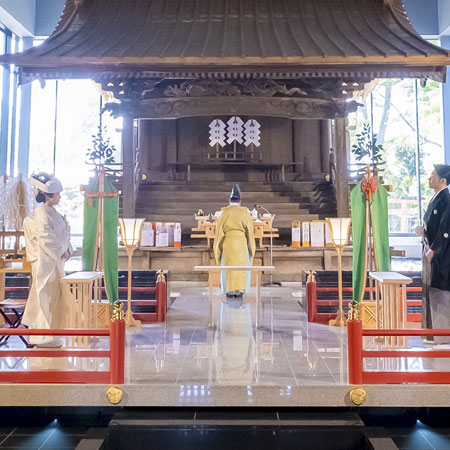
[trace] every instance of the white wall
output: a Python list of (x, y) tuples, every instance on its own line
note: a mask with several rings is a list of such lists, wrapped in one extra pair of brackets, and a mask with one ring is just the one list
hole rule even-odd
[(36, 0), (0, 0), (0, 22), (4, 24), (8, 28), (19, 36), (29, 36), (34, 34), (35, 28), (35, 18)]
[(439, 26), (439, 30), (441, 35), (450, 35), (450, 0), (439, 0), (438, 7)]
[(35, 28), (35, 36), (49, 36), (53, 31), (55, 27), (58, 22), (66, 0), (36, 0)]
[[(438, 6), (438, 0), (404, 0), (405, 9), (414, 28), (418, 33), (424, 36), (437, 36), (439, 33)], [(445, 0), (443, 1), (449, 2), (449, 0)]]
[(0, 0), (0, 22), (16, 34), (20, 36), (49, 36), (53, 31), (59, 19), (66, 0)]

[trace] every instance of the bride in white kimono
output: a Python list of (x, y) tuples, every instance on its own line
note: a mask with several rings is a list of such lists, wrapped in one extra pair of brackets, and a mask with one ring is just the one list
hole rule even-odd
[[(27, 217), (24, 221), (24, 229), (26, 245), (26, 256), (32, 267), (32, 284), (22, 321), (22, 323), (32, 329), (60, 329), (65, 327), (65, 306), (60, 281), (64, 274), (64, 263), (72, 254), (72, 248), (70, 244), (70, 227), (65, 218), (55, 210), (54, 206), (59, 203), (62, 186), (59, 180), (48, 174), (42, 172), (36, 175), (32, 175), (30, 181), (32, 185), (36, 187), (36, 201), (44, 204), (37, 207), (32, 217)], [(61, 339), (50, 336), (30, 336), (30, 343), (45, 347), (56, 347), (61, 346)]]

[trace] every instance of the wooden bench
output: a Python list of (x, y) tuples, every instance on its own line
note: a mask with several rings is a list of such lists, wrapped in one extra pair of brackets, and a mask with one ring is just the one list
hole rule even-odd
[[(314, 289), (307, 290), (306, 294), (307, 306), (308, 322), (312, 322), (325, 324), (336, 315), (338, 307), (338, 278), (337, 271), (316, 271), (315, 276)], [(407, 322), (421, 322), (422, 288), (421, 272), (403, 272), (402, 274), (411, 279), (412, 283), (406, 287), (407, 301)], [(370, 289), (368, 280), (367, 280), (363, 302), (361, 304), (361, 319), (363, 323), (363, 328), (376, 329), (376, 319), (377, 315), (375, 301), (370, 301)], [(352, 300), (352, 271), (343, 271), (343, 286), (344, 310), (347, 311), (347, 306)], [(302, 283), (306, 282), (305, 272), (302, 276)], [(375, 288), (372, 286), (372, 292), (375, 296)]]

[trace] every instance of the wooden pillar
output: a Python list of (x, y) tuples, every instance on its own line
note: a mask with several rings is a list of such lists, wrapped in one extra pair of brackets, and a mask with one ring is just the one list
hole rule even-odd
[(294, 121), (294, 126), (293, 130), (294, 134), (294, 149), (295, 161), (303, 162), (303, 173), (309, 176), (316, 176), (322, 172), (321, 163), (320, 144), (320, 121), (315, 119), (301, 119)]
[(331, 123), (330, 119), (320, 120), (320, 134), (321, 156), (321, 167), (322, 173), (329, 174), (330, 170), (330, 150), (332, 146), (331, 137)]
[(123, 208), (123, 216), (129, 218), (135, 217), (135, 176), (134, 172), (135, 168), (135, 153), (133, 135), (133, 118), (128, 116), (123, 116), (122, 148), (123, 173), (122, 182)]
[(349, 184), (348, 175), (347, 152), (347, 132), (346, 128), (347, 118), (335, 118), (334, 146), (336, 165), (336, 179), (335, 183), (337, 202), (337, 211), (338, 217), (349, 217), (350, 212), (349, 203)]

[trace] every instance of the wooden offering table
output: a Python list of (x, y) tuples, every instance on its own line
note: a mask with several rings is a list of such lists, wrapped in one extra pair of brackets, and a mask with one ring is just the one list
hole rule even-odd
[[(209, 222), (209, 216), (194, 216), (197, 221), (197, 227), (192, 229), (191, 238), (207, 238), (207, 243), (208, 249), (210, 246), (210, 241), (215, 239), (216, 223), (214, 222)], [(194, 234), (198, 232), (200, 234)]]
[[(206, 238), (208, 248), (210, 247), (210, 243), (215, 237), (217, 217), (213, 216), (213, 222), (209, 222), (209, 216), (196, 216), (197, 223), (197, 227), (192, 229), (191, 238)], [(272, 228), (273, 217), (271, 218), (253, 219), (254, 233), (255, 240), (259, 240), (259, 247), (263, 248), (263, 238), (278, 238), (279, 236), (277, 228)]]
[[(77, 272), (64, 277), (61, 281), (64, 298), (66, 306), (66, 328), (109, 328), (110, 306), (109, 302), (102, 302), (102, 290), (103, 272)], [(77, 346), (81, 346), (86, 347), (88, 343), (88, 336), (80, 337), (72, 337), (72, 347)], [(69, 338), (66, 338), (66, 346), (69, 346)]]
[(261, 307), (260, 300), (260, 290), (261, 286), (262, 272), (273, 272), (276, 268), (273, 266), (195, 266), (194, 270), (197, 271), (208, 272), (209, 276), (209, 327), (211, 328), (213, 327), (212, 318), (212, 291), (213, 285), (212, 278), (213, 280), (212, 273), (222, 272), (220, 271), (225, 270), (230, 270), (247, 271), (255, 273), (256, 279), (256, 311), (255, 328), (258, 328), (260, 320), (259, 316)]
[[(369, 277), (375, 280), (376, 329), (386, 329), (393, 330), (406, 328), (407, 309), (406, 292), (406, 285), (412, 283), (413, 279), (395, 272), (369, 272)], [(404, 347), (406, 342), (404, 337), (385, 337), (385, 345), (391, 347)]]

